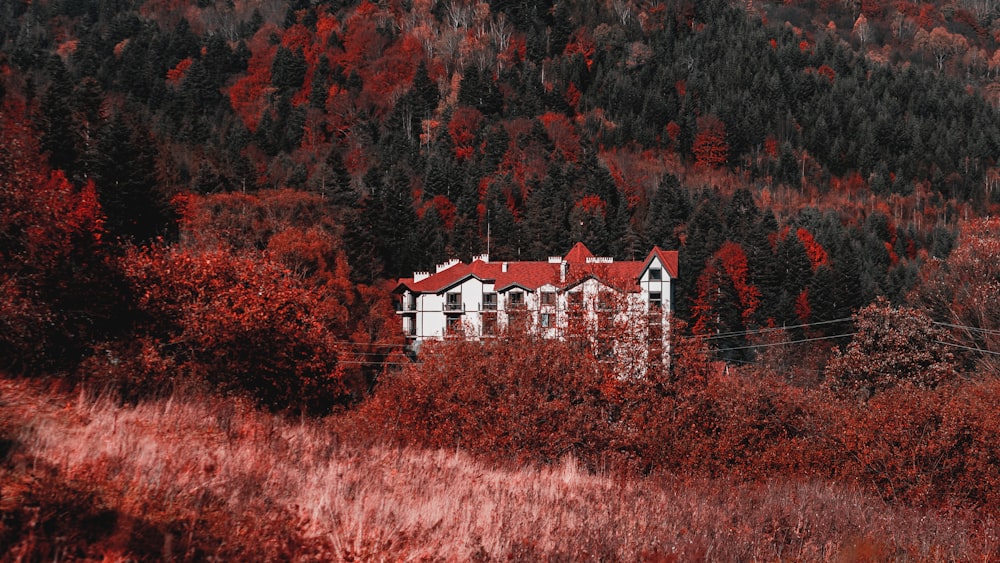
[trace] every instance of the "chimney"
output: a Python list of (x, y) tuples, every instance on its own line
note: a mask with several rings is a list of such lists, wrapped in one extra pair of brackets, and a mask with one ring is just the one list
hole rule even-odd
[(564, 261), (560, 265), (560, 282), (565, 284), (569, 269), (569, 263)]
[(508, 262), (504, 261), (503, 263), (502, 261), (502, 272), (504, 273), (508, 272)]
[(437, 265), (436, 269), (436, 273), (439, 273), (461, 262), (458, 258), (454, 258), (446, 262), (438, 265)]

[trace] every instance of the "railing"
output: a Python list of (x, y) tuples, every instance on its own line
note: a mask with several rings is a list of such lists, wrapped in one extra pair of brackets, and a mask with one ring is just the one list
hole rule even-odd
[(444, 303), (444, 310), (449, 312), (460, 311), (464, 310), (463, 303)]

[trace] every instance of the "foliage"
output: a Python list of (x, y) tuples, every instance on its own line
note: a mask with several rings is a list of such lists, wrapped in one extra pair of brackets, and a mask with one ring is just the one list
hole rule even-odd
[(567, 454), (594, 463), (609, 446), (610, 419), (613, 415), (614, 401), (607, 393), (615, 387), (614, 376), (589, 354), (580, 351), (568, 343), (529, 335), (512, 333), (504, 337), (477, 342), (458, 340), (427, 344), (420, 352), (421, 361), (383, 379), (373, 399), (363, 407), (370, 424), (397, 429), (401, 437), (432, 447), (450, 448), (458, 445), (499, 459), (531, 459), (555, 462)]
[(922, 269), (919, 283), (910, 295), (911, 302), (924, 310), (941, 326), (948, 329), (947, 340), (952, 343), (957, 356), (967, 355), (973, 360), (976, 371), (996, 374), (999, 370), (996, 358), (1000, 350), (997, 334), (1000, 329), (1000, 307), (996, 298), (1000, 285), (1000, 273), (995, 258), (1000, 252), (1000, 219), (984, 219), (970, 222), (963, 226), (955, 249), (947, 258), (932, 260)]
[[(343, 326), (346, 312), (342, 304), (300, 284), (281, 266), (254, 256), (240, 256), (220, 251), (198, 251), (152, 248), (131, 250), (122, 263), (127, 279), (138, 298), (136, 305), (141, 318), (135, 337), (162, 361), (163, 368), (153, 373), (124, 373), (123, 388), (138, 392), (145, 386), (155, 386), (186, 378), (206, 381), (223, 391), (247, 392), (259, 402), (273, 408), (298, 408), (319, 412), (350, 401), (348, 372), (341, 363), (345, 355), (331, 327)], [(109, 349), (113, 366), (122, 351)], [(113, 370), (111, 377), (121, 376)]]
[(954, 355), (942, 340), (945, 332), (935, 326), (926, 314), (914, 309), (893, 307), (886, 301), (882, 299), (859, 310), (854, 317), (855, 333), (850, 343), (832, 358), (827, 368), (827, 374), (833, 388), (865, 398), (902, 382), (907, 382), (919, 388), (932, 388), (955, 377), (957, 365)]
[[(104, 217), (92, 182), (77, 189), (60, 171), (50, 169), (41, 154), (34, 132), (23, 119), (24, 107), (8, 102), (0, 110), (0, 127), (4, 141), (0, 146), (0, 193), (4, 202), (0, 214), (0, 353), (6, 369), (33, 371), (43, 368), (65, 367), (86, 350), (90, 338), (98, 337), (110, 330), (116, 285), (107, 266), (102, 241)], [(111, 291), (96, 293), (101, 286)]]

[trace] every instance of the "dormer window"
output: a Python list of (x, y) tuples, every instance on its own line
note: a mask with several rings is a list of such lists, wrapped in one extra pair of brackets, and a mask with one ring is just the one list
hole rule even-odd
[(553, 291), (542, 291), (541, 294), (541, 305), (546, 306), (556, 306), (556, 293)]
[(509, 295), (508, 299), (509, 301), (509, 306), (512, 308), (520, 308), (524, 307), (524, 293), (520, 291), (512, 291)]
[(649, 268), (649, 281), (662, 281), (662, 270), (659, 268)]

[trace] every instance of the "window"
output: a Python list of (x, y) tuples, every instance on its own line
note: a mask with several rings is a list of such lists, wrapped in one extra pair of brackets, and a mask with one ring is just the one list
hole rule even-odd
[(582, 308), (583, 304), (583, 291), (575, 291), (567, 294), (567, 299), (569, 308), (573, 309), (577, 309)]
[(613, 296), (614, 295), (610, 292), (605, 291), (598, 294), (598, 301), (597, 306), (598, 310), (606, 312), (613, 310), (614, 303)]
[(524, 307), (524, 293), (520, 291), (514, 291), (509, 294), (509, 304), (511, 308), (520, 308)]
[(655, 308), (659, 309), (662, 305), (662, 292), (650, 292), (649, 297), (650, 308)]
[(495, 313), (484, 313), (482, 317), (482, 336), (495, 336), (497, 331), (497, 318)]
[(447, 315), (446, 320), (446, 335), (458, 335), (462, 334), (462, 315)]
[(445, 309), (449, 311), (455, 311), (462, 310), (462, 297), (461, 292), (450, 292), (446, 294)]
[(541, 305), (546, 306), (556, 306), (556, 293), (552, 291), (543, 291), (541, 294)]
[(649, 268), (649, 281), (658, 281), (662, 280), (662, 272), (660, 268)]
[(497, 311), (497, 294), (494, 292), (488, 292), (483, 294), (483, 311)]
[(554, 314), (550, 313), (542, 313), (540, 316), (540, 324), (542, 328), (552, 328), (554, 325)]

